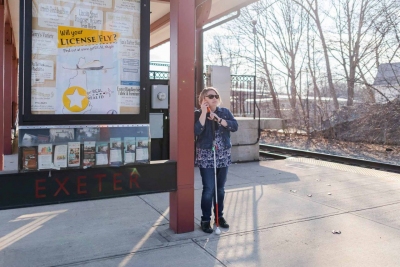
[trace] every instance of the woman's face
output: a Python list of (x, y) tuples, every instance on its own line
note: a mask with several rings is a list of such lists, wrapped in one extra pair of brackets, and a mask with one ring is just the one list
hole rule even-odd
[(220, 102), (220, 99), (217, 99), (215, 96), (218, 94), (213, 90), (209, 90), (205, 95), (203, 102), (204, 101), (208, 103), (210, 107), (214, 107), (214, 108), (218, 106)]

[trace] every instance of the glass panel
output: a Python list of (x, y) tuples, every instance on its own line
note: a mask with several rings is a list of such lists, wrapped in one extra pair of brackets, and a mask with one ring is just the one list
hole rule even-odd
[(150, 147), (150, 125), (100, 125), (97, 126), (27, 126), (20, 128), (19, 133), (20, 164), (19, 169), (23, 171), (50, 169), (77, 168), (84, 168), (104, 166), (120, 166), (129, 164), (144, 163), (149, 163)]
[(31, 110), (32, 114), (140, 114), (140, 16), (141, 0), (33, 0), (32, 17), (32, 67)]

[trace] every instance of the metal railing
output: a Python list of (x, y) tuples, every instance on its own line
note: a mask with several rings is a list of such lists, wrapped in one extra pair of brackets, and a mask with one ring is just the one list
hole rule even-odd
[[(256, 77), (249, 75), (231, 75), (231, 93), (230, 97), (231, 107), (231, 111), (234, 116), (245, 117), (251, 117), (255, 118), (257, 114), (256, 103), (257, 92), (256, 89)], [(150, 80), (169, 80), (169, 71), (150, 71), (149, 76)], [(211, 86), (211, 81), (210, 77), (207, 73), (203, 73), (203, 80), (205, 86)]]
[(234, 116), (247, 117), (254, 117), (256, 113), (255, 108), (255, 95), (256, 90), (255, 85), (255, 76), (243, 75), (231, 75), (231, 110)]

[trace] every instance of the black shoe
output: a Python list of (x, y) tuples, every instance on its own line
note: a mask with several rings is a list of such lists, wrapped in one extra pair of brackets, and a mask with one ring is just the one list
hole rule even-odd
[(202, 228), (203, 232), (208, 233), (212, 233), (213, 231), (212, 227), (211, 229), (210, 221), (202, 221), (201, 224), (201, 230)]
[(223, 217), (219, 217), (218, 222), (220, 227), (225, 228), (229, 228), (229, 225)]

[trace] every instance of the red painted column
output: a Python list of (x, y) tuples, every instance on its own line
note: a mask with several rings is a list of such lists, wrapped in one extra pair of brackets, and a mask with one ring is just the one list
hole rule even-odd
[(3, 66), (3, 70), (4, 76), (3, 81), (3, 85), (4, 95), (3, 93), (4, 101), (4, 112), (3, 117), (4, 125), (3, 123), (4, 130), (4, 134), (3, 138), (4, 142), (4, 155), (11, 155), (12, 153), (11, 133), (12, 125), (12, 112), (13, 114), (12, 107), (12, 67), (13, 69), (12, 60), (13, 50), (12, 41), (12, 37), (10, 24), (6, 23), (5, 26), (5, 40)]
[(4, 52), (4, 43), (5, 45), (4, 38), (5, 16), (5, 14), (4, 5), (0, 5), (0, 170), (4, 170), (4, 153), (3, 155), (4, 147), (3, 143), (4, 137), (4, 118), (3, 120), (4, 112), (4, 101), (3, 92), (4, 94), (3, 85), (3, 81), (4, 75), (3, 77), (4, 64), (3, 60)]
[(194, 230), (194, 105), (193, 101), (195, 84), (194, 80), (195, 32), (195, 0), (170, 0), (170, 56), (171, 54), (170, 84), (170, 159), (177, 161), (177, 192), (170, 192), (170, 228), (177, 233), (182, 233), (189, 232)]

